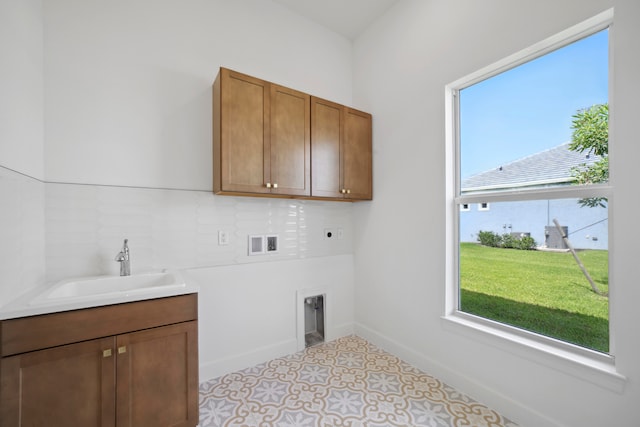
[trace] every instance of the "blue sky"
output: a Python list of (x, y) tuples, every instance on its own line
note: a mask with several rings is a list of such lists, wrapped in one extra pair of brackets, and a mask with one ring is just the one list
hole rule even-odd
[(572, 116), (579, 110), (596, 104), (608, 102), (608, 31), (604, 30), (511, 70), (462, 90), (460, 96), (461, 174), (462, 178), (491, 169), (518, 159), (570, 141)]

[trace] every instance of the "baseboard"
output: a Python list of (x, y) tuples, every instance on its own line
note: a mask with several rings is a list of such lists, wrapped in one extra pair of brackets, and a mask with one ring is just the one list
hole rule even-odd
[(237, 354), (224, 358), (211, 361), (201, 361), (199, 367), (199, 380), (201, 383), (226, 374), (251, 367), (267, 361), (295, 353), (297, 341), (294, 339), (279, 342), (268, 346), (264, 346), (245, 353)]
[[(202, 383), (229, 373), (248, 368), (274, 359), (292, 354), (297, 351), (297, 339), (292, 339), (279, 342), (272, 345), (260, 347), (249, 352), (242, 353), (211, 361), (201, 361), (199, 367), (199, 381)], [(346, 336), (354, 334), (354, 324), (350, 322), (334, 326), (331, 331), (331, 335), (327, 337), (327, 341), (334, 340)]]
[(365, 339), (375, 345), (405, 361), (415, 367), (443, 381), (461, 392), (479, 400), (516, 422), (522, 427), (530, 426), (543, 427), (562, 427), (559, 423), (504, 395), (454, 371), (447, 367), (427, 357), (415, 350), (373, 330), (357, 322), (354, 326), (355, 334)]
[(326, 337), (328, 341), (332, 341), (339, 338), (355, 334), (355, 328), (354, 323), (350, 322), (339, 325), (334, 325), (331, 331), (330, 336)]

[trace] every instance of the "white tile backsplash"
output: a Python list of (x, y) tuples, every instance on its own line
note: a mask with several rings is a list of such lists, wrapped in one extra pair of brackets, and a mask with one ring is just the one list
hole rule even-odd
[[(216, 196), (209, 192), (51, 183), (46, 183), (0, 167), (0, 281), (0, 306), (36, 286), (70, 277), (119, 273), (119, 265), (114, 259), (125, 238), (129, 239), (133, 273), (168, 267), (189, 268), (266, 262), (349, 254), (353, 252), (352, 232), (352, 207), (350, 203), (240, 197)], [(248, 234), (278, 234), (280, 246), (278, 253), (249, 257), (247, 251)], [(341, 227), (345, 231), (343, 239), (323, 239), (324, 227)], [(218, 245), (218, 230), (225, 230), (229, 236), (229, 245)]]
[(1, 306), (45, 280), (44, 209), (44, 183), (4, 168), (0, 167), (0, 306)]
[[(54, 281), (71, 276), (105, 274), (118, 274), (118, 264), (113, 260), (124, 239), (128, 237), (132, 260), (132, 273), (167, 267), (186, 268), (265, 262), (346, 254), (351, 254), (353, 246), (349, 231), (342, 240), (325, 241), (322, 232), (325, 227), (342, 227), (345, 231), (352, 228), (352, 207), (350, 203), (240, 197), (216, 196), (209, 192), (82, 185), (46, 183), (46, 281)], [(248, 234), (279, 234), (281, 247), (279, 253), (248, 257), (247, 238)], [(218, 230), (229, 232), (229, 245), (218, 245)]]

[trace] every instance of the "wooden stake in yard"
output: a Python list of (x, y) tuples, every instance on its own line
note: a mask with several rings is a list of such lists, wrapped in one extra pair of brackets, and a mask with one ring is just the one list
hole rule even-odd
[(599, 295), (606, 296), (607, 294), (599, 290), (599, 289), (591, 277), (579, 258), (575, 250), (571, 244), (568, 238), (564, 233), (557, 219), (554, 218), (553, 221), (558, 231), (562, 237), (565, 243), (569, 249), (578, 265), (589, 282), (593, 291)]

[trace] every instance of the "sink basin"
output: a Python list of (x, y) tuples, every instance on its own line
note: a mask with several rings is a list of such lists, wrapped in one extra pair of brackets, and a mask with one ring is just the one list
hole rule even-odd
[(139, 274), (128, 276), (100, 276), (62, 280), (32, 300), (30, 305), (39, 305), (68, 300), (88, 299), (111, 296), (127, 296), (185, 287), (186, 285), (180, 274), (176, 271), (170, 270), (165, 271)]

